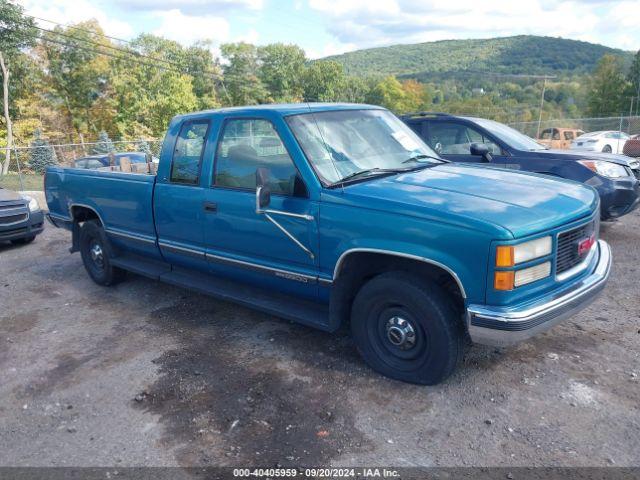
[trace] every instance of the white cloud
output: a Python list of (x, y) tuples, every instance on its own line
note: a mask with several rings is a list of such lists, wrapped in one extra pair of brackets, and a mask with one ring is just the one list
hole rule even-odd
[(259, 39), (259, 34), (256, 30), (252, 29), (250, 30), (244, 34), (240, 35), (233, 39), (236, 42), (244, 42), (252, 44), (257, 44)]
[(155, 12), (153, 15), (161, 20), (161, 24), (151, 33), (170, 39), (177, 41), (185, 45), (190, 45), (200, 40), (211, 40), (215, 45), (228, 40), (230, 27), (228, 21), (222, 17), (212, 16), (192, 16), (183, 14), (179, 9)]
[(114, 0), (116, 4), (124, 9), (129, 9), (145, 11), (161, 11), (178, 10), (190, 15), (219, 15), (222, 13), (234, 10), (261, 10), (264, 6), (264, 0)]
[(348, 44), (329, 42), (323, 46), (322, 50), (310, 49), (306, 49), (305, 52), (308, 58), (313, 59), (323, 58), (328, 56), (337, 55), (357, 49), (357, 44)]
[(310, 8), (325, 16), (327, 29), (338, 41), (337, 50), (348, 45), (359, 48), (400, 43), (409, 43), (459, 38), (484, 38), (524, 34), (559, 36), (594, 42), (621, 48), (640, 49), (640, 31), (637, 27), (637, 20), (640, 16), (640, 1), (618, 0), (605, 2), (600, 0), (571, 0), (567, 1), (531, 0), (525, 3), (508, 0), (497, 0), (480, 2), (476, 0), (392, 0), (385, 1), (343, 0), (339, 2), (327, 0), (308, 0)]
[[(92, 19), (96, 19), (108, 35), (127, 38), (133, 35), (134, 31), (132, 27), (126, 22), (118, 20), (107, 14), (95, 5), (95, 3), (89, 0), (48, 0), (46, 3), (38, 0), (20, 0), (19, 2), (25, 9), (27, 14), (42, 18), (63, 24), (75, 23)], [(38, 19), (38, 23), (44, 28), (51, 29), (55, 25)]]

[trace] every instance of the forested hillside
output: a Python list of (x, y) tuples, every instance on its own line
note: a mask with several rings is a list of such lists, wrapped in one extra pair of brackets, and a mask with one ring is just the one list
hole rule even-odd
[(580, 41), (558, 38), (534, 36), (516, 36), (502, 38), (463, 40), (446, 40), (419, 44), (399, 45), (355, 51), (325, 58), (342, 64), (348, 74), (363, 76), (376, 75), (392, 75), (410, 77), (425, 80), (432, 74), (468, 71), (496, 72), (506, 74), (580, 74), (589, 73), (594, 70), (599, 59), (605, 54), (619, 55), (627, 65), (631, 62), (633, 53)]

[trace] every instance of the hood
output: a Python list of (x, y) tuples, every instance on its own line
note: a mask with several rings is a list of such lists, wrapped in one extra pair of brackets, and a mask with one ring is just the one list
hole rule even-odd
[(0, 202), (5, 202), (12, 201), (10, 202), (19, 201), (24, 201), (24, 199), (16, 192), (9, 190), (4, 189), (0, 187)]
[(629, 163), (632, 159), (624, 155), (623, 155), (575, 150), (568, 150), (551, 149), (547, 150), (543, 150), (539, 152), (542, 156), (551, 155), (555, 157), (561, 157), (570, 160), (579, 160), (583, 159), (588, 160), (595, 160), (606, 161), (629, 167)]
[(597, 192), (592, 188), (570, 180), (548, 178), (541, 175), (506, 171), (502, 169), (482, 167), (462, 164), (449, 163), (417, 171), (371, 180), (346, 187), (344, 191), (348, 199), (361, 206), (411, 215), (417, 215), (448, 223), (458, 223), (467, 227), (490, 231), (494, 234), (498, 231), (503, 236), (521, 237), (559, 226), (590, 214), (597, 208), (598, 200)]

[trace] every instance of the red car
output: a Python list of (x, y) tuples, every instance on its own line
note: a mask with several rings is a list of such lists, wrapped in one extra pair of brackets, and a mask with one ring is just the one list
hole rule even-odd
[(636, 135), (631, 137), (626, 143), (623, 150), (624, 155), (632, 157), (640, 157), (640, 135)]

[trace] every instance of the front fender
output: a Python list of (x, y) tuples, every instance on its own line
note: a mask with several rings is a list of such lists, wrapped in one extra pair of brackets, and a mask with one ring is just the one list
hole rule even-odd
[(320, 265), (322, 276), (333, 279), (337, 278), (342, 264), (349, 254), (356, 252), (378, 253), (408, 258), (438, 266), (451, 274), (458, 284), (467, 302), (485, 302), (487, 269), (491, 239), (476, 231), (464, 230), (445, 224), (428, 224), (412, 219), (403, 219), (403, 223), (417, 223), (410, 228), (401, 228), (398, 217), (394, 221), (388, 221), (369, 229), (367, 237), (362, 235), (363, 231), (351, 222), (350, 227), (356, 231), (341, 236), (336, 229), (330, 233), (321, 235)]

